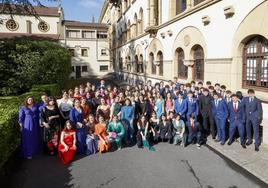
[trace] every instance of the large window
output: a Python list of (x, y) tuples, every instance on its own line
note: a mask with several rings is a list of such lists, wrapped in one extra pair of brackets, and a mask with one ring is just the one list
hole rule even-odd
[(108, 36), (107, 32), (102, 32), (98, 31), (97, 34), (97, 38), (100, 39), (104, 39), (108, 38)]
[(178, 66), (178, 77), (183, 79), (187, 79), (188, 75), (188, 67), (184, 65), (184, 60), (185, 56), (184, 55), (184, 51), (180, 48), (176, 50), (176, 54)]
[(267, 88), (268, 86), (268, 41), (265, 37), (258, 36), (249, 41), (246, 45), (244, 49), (243, 72), (243, 86), (253, 86), (263, 88)]
[(199, 45), (198, 45), (193, 48), (194, 58), (194, 75), (193, 75), (195, 80), (204, 80), (204, 55), (203, 48)]
[(80, 38), (80, 31), (78, 30), (67, 30), (66, 32), (67, 38)]
[(82, 31), (82, 38), (87, 38), (91, 39), (95, 38), (95, 31)]

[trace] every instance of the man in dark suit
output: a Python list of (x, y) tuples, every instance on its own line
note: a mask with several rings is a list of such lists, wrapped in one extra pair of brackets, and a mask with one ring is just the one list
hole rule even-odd
[(201, 145), (203, 141), (202, 130), (201, 126), (200, 126), (199, 122), (196, 121), (195, 114), (191, 114), (189, 117), (189, 121), (187, 122), (188, 132), (189, 130), (188, 139), (188, 143), (190, 144), (194, 144), (196, 142), (197, 147), (200, 148)]
[(243, 148), (246, 148), (245, 143), (245, 122), (246, 120), (244, 108), (240, 101), (239, 100), (238, 96), (235, 94), (233, 94), (232, 97), (232, 101), (228, 103), (228, 113), (229, 111), (228, 118), (230, 123), (229, 132), (229, 140), (228, 145), (230, 145), (234, 142), (234, 138), (236, 129), (238, 129), (241, 144)]
[(212, 104), (212, 111), (214, 118), (215, 124), (216, 122), (217, 132), (217, 139), (214, 141), (218, 141), (223, 145), (225, 144), (226, 136), (225, 134), (226, 122), (228, 115), (228, 108), (226, 102), (221, 98), (220, 97), (219, 93), (216, 92), (216, 90), (213, 94), (213, 97), (214, 99), (211, 104)]
[(243, 98), (242, 102), (245, 108), (246, 116), (246, 125), (247, 141), (246, 145), (250, 145), (253, 143), (252, 138), (252, 128), (253, 126), (253, 131), (255, 143), (255, 151), (259, 151), (260, 142), (259, 127), (262, 121), (263, 113), (261, 101), (255, 96), (255, 92), (253, 89), (249, 89), (248, 92), (248, 97)]
[(182, 120), (186, 121), (186, 115), (187, 107), (187, 103), (185, 99), (183, 97), (183, 93), (181, 92), (178, 93), (178, 97), (179, 98), (175, 99), (174, 105), (174, 109), (175, 113), (180, 114)]
[(202, 118), (204, 132), (206, 135), (210, 135), (208, 134), (211, 133), (213, 139), (215, 139), (216, 135), (214, 121), (212, 111), (212, 104), (213, 98), (210, 94), (209, 96), (209, 90), (206, 88), (203, 89), (203, 93), (199, 98), (199, 107)]
[(194, 114), (196, 119), (197, 119), (198, 113), (199, 115), (199, 110), (198, 103), (196, 99), (197, 98), (193, 98), (193, 93), (194, 92), (190, 91), (188, 92), (188, 96), (186, 100), (187, 102), (187, 111), (186, 115), (187, 117), (187, 121), (191, 120), (190, 119), (190, 115)]

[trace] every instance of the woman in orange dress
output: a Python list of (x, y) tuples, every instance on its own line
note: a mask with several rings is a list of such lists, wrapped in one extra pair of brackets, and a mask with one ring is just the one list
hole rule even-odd
[(104, 153), (109, 151), (110, 146), (108, 138), (108, 135), (106, 131), (106, 124), (104, 120), (103, 116), (99, 115), (99, 122), (95, 127), (95, 136), (96, 134), (99, 138), (98, 145), (99, 151), (100, 153)]
[(72, 128), (71, 122), (68, 119), (62, 132), (61, 133), (60, 143), (58, 149), (58, 155), (59, 159), (63, 162), (64, 165), (71, 163), (74, 159), (74, 158), (76, 151), (76, 132)]

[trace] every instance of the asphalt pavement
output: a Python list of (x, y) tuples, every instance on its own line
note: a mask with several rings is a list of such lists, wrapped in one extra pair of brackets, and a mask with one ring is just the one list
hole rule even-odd
[(86, 188), (100, 188), (104, 187), (117, 188), (194, 188), (247, 188), (268, 187), (268, 186), (249, 174), (244, 170), (216, 153), (205, 146), (198, 150), (195, 145), (191, 145), (185, 148), (178, 146), (174, 146), (167, 143), (161, 143), (155, 146), (156, 151), (150, 151), (146, 149), (140, 149), (136, 147), (123, 148), (122, 150), (103, 154), (98, 154), (90, 156), (77, 156), (74, 162), (68, 166), (61, 164), (57, 157), (41, 155), (36, 157), (31, 160), (24, 160), (10, 178), (8, 187), (17, 188), (59, 188), (63, 187)]

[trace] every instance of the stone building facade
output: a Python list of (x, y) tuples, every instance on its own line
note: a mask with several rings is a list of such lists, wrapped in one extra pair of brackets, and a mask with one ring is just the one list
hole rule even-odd
[(118, 6), (113, 6), (107, 1), (105, 1), (99, 20), (100, 24), (109, 21), (110, 27), (109, 32), (111, 36), (110, 47), (111, 45), (111, 59), (114, 70), (124, 79), (129, 82), (134, 84), (141, 81), (152, 80), (156, 82), (162, 80), (167, 81), (177, 77), (184, 83), (192, 81), (212, 81), (213, 84), (218, 83), (226, 85), (228, 89), (235, 91), (239, 90), (246, 94), (247, 89), (251, 88), (255, 89), (257, 97), (263, 101), (264, 116), (263, 123), (263, 142), (268, 143), (268, 52), (268, 0), (222, 0), (122, 0)]

